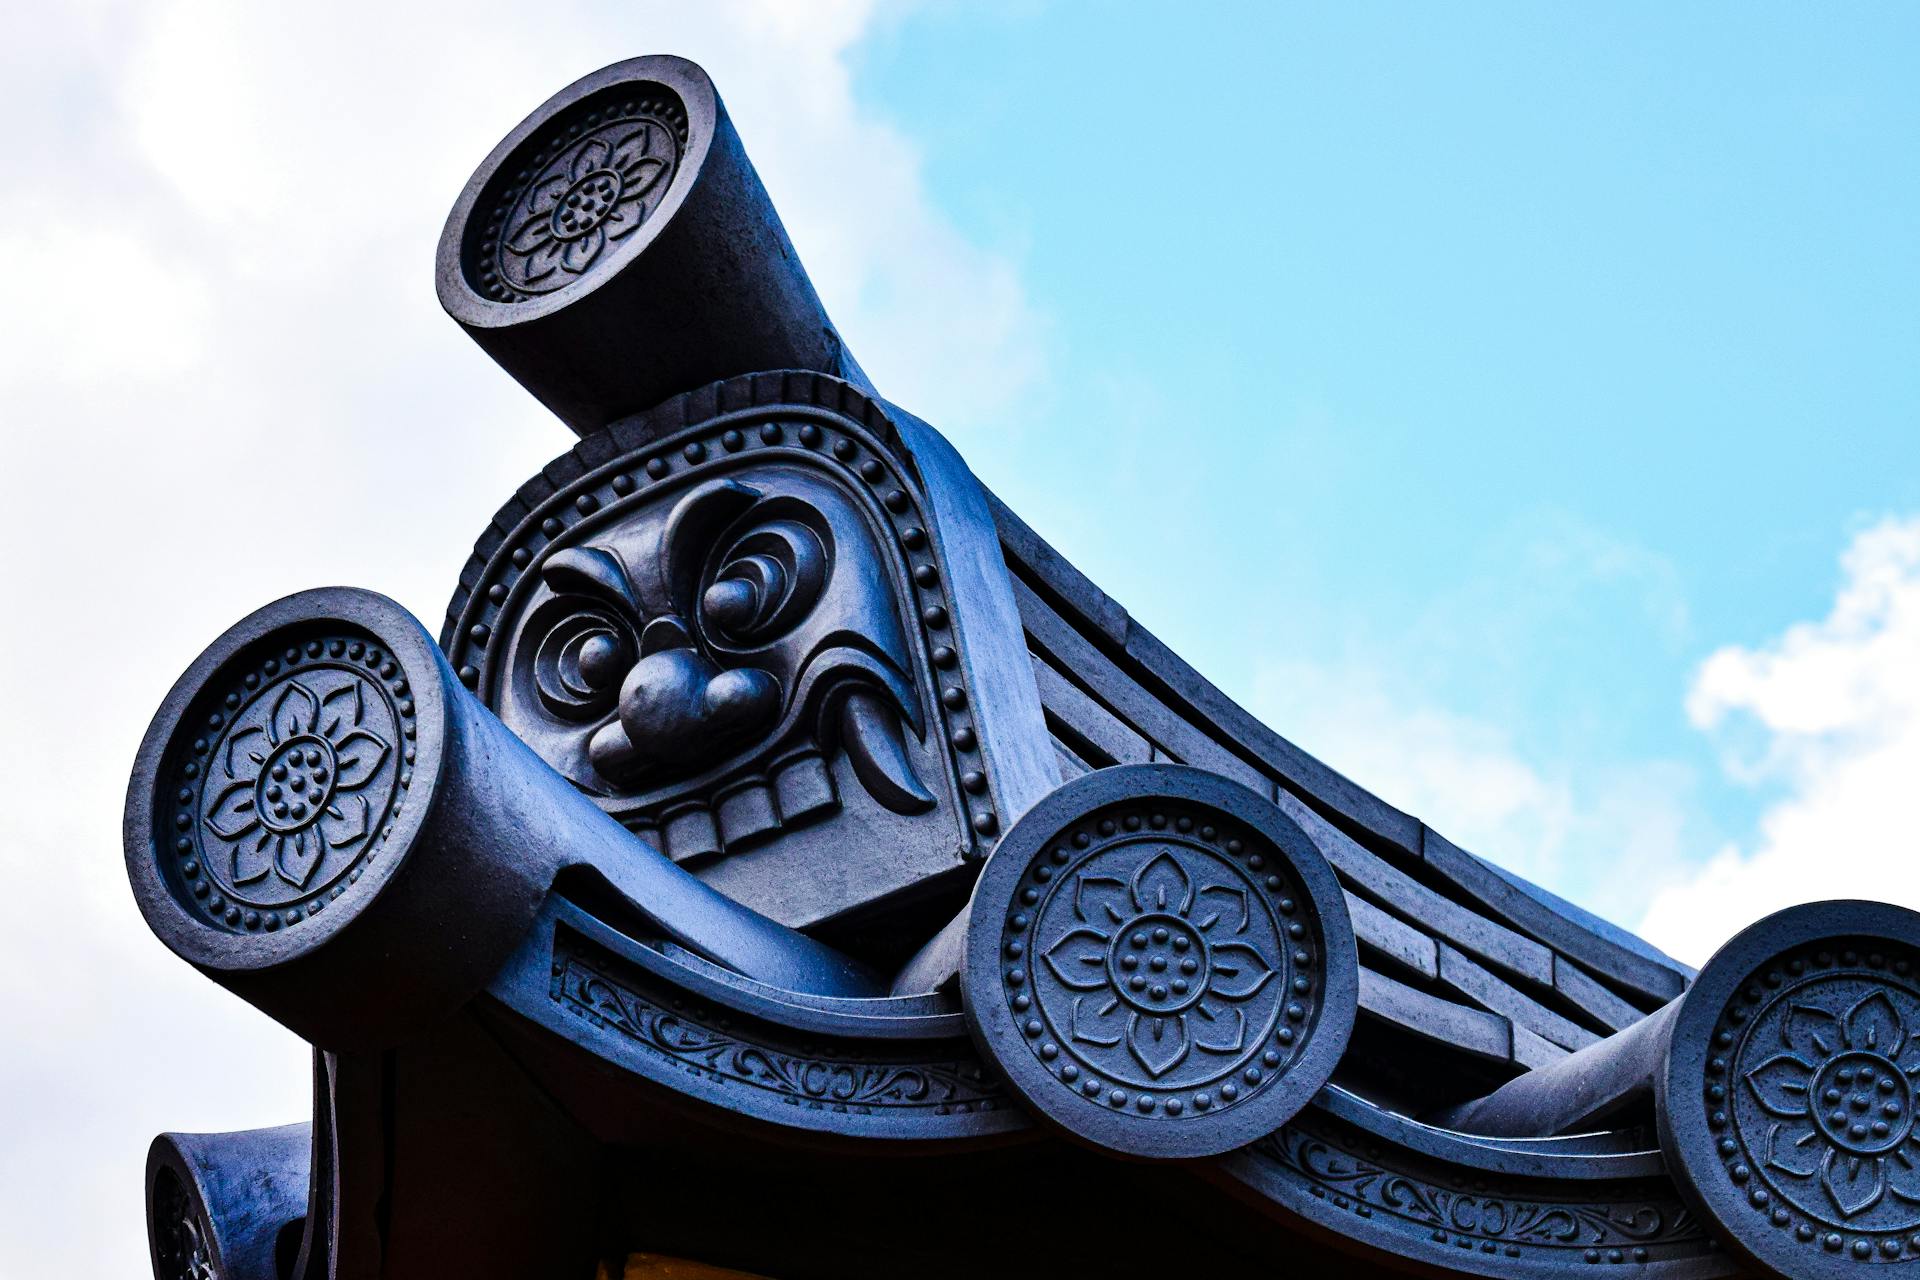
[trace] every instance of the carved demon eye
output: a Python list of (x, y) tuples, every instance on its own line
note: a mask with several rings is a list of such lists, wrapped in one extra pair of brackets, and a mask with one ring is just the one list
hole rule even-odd
[(761, 524), (734, 540), (714, 562), (719, 565), (701, 599), (702, 618), (711, 639), (739, 646), (755, 645), (787, 631), (805, 617), (819, 599), (827, 574), (828, 552), (817, 533), (799, 522), (781, 519)]
[(613, 707), (625, 676), (639, 658), (639, 608), (631, 593), (625, 568), (613, 551), (590, 546), (557, 551), (540, 567), (542, 581), (555, 596), (529, 619), (525, 634), (541, 637), (533, 650), (532, 679), (544, 708), (558, 717), (578, 722), (604, 717)]
[(607, 615), (593, 610), (564, 611), (539, 644), (534, 661), (535, 683), (543, 704), (556, 715), (572, 720), (590, 720), (612, 709), (624, 676), (638, 658), (625, 626)]

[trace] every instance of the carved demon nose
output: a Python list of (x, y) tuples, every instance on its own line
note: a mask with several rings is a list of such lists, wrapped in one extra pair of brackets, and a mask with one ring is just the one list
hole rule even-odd
[(722, 669), (696, 648), (679, 620), (663, 617), (648, 625), (642, 640), (643, 655), (622, 681), (615, 719), (593, 734), (588, 753), (598, 771), (609, 777), (624, 777), (648, 766), (671, 763), (680, 768), (697, 767), (725, 754), (740, 738), (767, 730), (778, 716), (781, 702), (779, 684), (768, 672), (753, 668)]

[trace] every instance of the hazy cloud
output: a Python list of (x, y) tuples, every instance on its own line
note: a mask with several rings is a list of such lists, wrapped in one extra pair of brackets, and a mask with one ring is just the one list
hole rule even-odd
[[(1762, 808), (1751, 839), (1712, 849), (1693, 772), (1680, 762), (1567, 760), (1523, 750), (1495, 718), (1460, 713), (1375, 664), (1270, 664), (1260, 673), (1255, 707), (1277, 729), (1398, 806), (1427, 820), (1459, 843), (1604, 915), (1632, 924), (1654, 945), (1697, 965), (1743, 927), (1788, 904), (1855, 896), (1920, 906), (1920, 847), (1905, 808), (1920, 776), (1920, 518), (1884, 521), (1858, 533), (1840, 559), (1841, 583), (1826, 617), (1792, 626), (1764, 645), (1717, 649), (1699, 668), (1685, 700), (1690, 722), (1714, 739), (1727, 778), (1756, 792)], [(1657, 584), (1655, 619), (1683, 628), (1685, 601), (1657, 561), (1607, 554), (1585, 570), (1604, 578), (1610, 566)]]
[(1431, 696), (1372, 666), (1291, 663), (1266, 665), (1257, 679), (1254, 710), (1277, 730), (1390, 803), (1422, 819), (1462, 846), (1611, 919), (1633, 919), (1643, 908), (1651, 888), (1686, 862), (1698, 821), (1691, 804), (1694, 777), (1683, 764), (1661, 761), (1571, 761), (1532, 757), (1495, 721), (1440, 706)]

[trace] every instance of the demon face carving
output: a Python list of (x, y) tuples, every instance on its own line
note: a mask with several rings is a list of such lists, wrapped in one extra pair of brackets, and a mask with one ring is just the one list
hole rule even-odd
[[(867, 517), (854, 497), (819, 473), (800, 466), (771, 465), (705, 481), (590, 532), (545, 556), (506, 653), (496, 706), (502, 718), (560, 772), (620, 816), (666, 829), (676, 858), (737, 847), (839, 803), (828, 760), (839, 750), (871, 799), (896, 815), (920, 814), (938, 804), (913, 763), (927, 728), (899, 609)], [(671, 830), (676, 801), (701, 796), (722, 818), (711, 842)]]

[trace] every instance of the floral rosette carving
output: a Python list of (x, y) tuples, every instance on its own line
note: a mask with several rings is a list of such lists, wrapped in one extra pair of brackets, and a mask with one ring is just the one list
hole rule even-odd
[(199, 1210), (185, 1192), (177, 1176), (168, 1171), (157, 1184), (152, 1225), (158, 1274), (165, 1280), (218, 1280), (219, 1274), (214, 1265), (208, 1230), (204, 1227)]
[(1117, 859), (1088, 860), (1063, 890), (1071, 895), (1072, 926), (1046, 949), (1043, 959), (1054, 980), (1071, 992), (1067, 1031), (1077, 1054), (1101, 1061), (1106, 1074), (1138, 1085), (1182, 1078), (1181, 1068), (1192, 1057), (1203, 1075), (1218, 1074), (1219, 1057), (1240, 1055), (1246, 1047), (1250, 1020), (1261, 1033), (1274, 1021), (1276, 967), (1247, 936), (1278, 952), (1272, 922), (1256, 919), (1248, 907), (1249, 889), (1227, 881), (1221, 868), (1198, 860), (1192, 873), (1170, 848), (1155, 851), (1125, 879), (1110, 873)]
[(1303, 1035), (1315, 993), (1316, 945), (1272, 856), (1192, 815), (1151, 811), (1107, 814), (1063, 840), (1033, 866), (1005, 922), (1005, 955), (1014, 964), (1007, 972), (1009, 1006), (1035, 1054), (1065, 1086), (1111, 1107), (1169, 1119), (1229, 1107), (1281, 1073)]
[(1704, 1122), (1725, 1180), (1720, 1186), (1757, 1217), (1772, 1240), (1796, 1245), (1815, 1268), (1920, 1258), (1920, 1133), (1915, 1130), (1915, 1081), (1920, 1078), (1920, 990), (1912, 951), (1892, 941), (1862, 938), (1824, 941), (1780, 954), (1747, 977), (1717, 1016), (1703, 1063)]
[(1849, 976), (1832, 976), (1801, 983), (1766, 1007), (1743, 1044), (1729, 1125), (1752, 1160), (1752, 1168), (1777, 1196), (1820, 1222), (1843, 1228), (1898, 1231), (1920, 1226), (1920, 1136), (1914, 1129), (1914, 1080), (1920, 1073), (1920, 995), (1904, 984), (1871, 986)]
[(1021, 816), (994, 851), (973, 890), (961, 975), (964, 1009), (975, 1041), (1029, 1108), (1075, 1141), (1141, 1158), (1177, 1160), (1218, 1155), (1255, 1141), (1291, 1120), (1325, 1085), (1348, 1041), (1357, 1007), (1357, 955), (1344, 899), (1333, 872), (1307, 834), (1267, 798), (1217, 773), (1168, 762), (1094, 770), (1057, 788)]
[(559, 126), (538, 142), (486, 223), (472, 271), (479, 291), (497, 301), (515, 302), (554, 292), (583, 277), (643, 224), (665, 197), (680, 160), (685, 136), (684, 113), (673, 103), (636, 99), (603, 107)]
[(324, 905), (370, 856), (410, 779), (414, 707), (405, 679), (389, 654), (359, 638), (335, 637), (287, 647), (223, 678), (227, 686), (207, 690), (199, 716), (207, 729), (185, 746), (167, 821), (183, 893), (211, 920), (240, 931), (270, 931), (295, 924)]
[(369, 728), (366, 683), (354, 675), (321, 694), (296, 677), (277, 687), (271, 700), (257, 699), (222, 742), (216, 772), (227, 781), (207, 803), (203, 828), (225, 846), (222, 861), (234, 887), (249, 886), (276, 876), (282, 887), (305, 889), (329, 850), (347, 850), (368, 840), (372, 830), (372, 806), (364, 792), (393, 750), (390, 724), (386, 736)]

